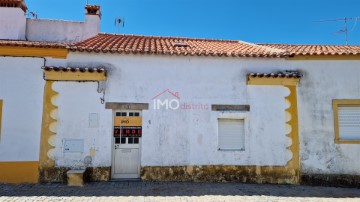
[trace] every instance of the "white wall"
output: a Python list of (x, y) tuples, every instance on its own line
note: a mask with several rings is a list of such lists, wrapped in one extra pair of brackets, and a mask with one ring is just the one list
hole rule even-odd
[(100, 34), (100, 28), (101, 20), (99, 16), (97, 15), (85, 15), (85, 32), (83, 34), (83, 39), (81, 40), (83, 40), (96, 36), (99, 32)]
[[(56, 166), (63, 167), (71, 166), (75, 168), (84, 165), (84, 160), (86, 156), (90, 156), (91, 154), (90, 150), (92, 149), (96, 152), (92, 159), (92, 166), (107, 166), (111, 165), (111, 138), (110, 133), (112, 126), (112, 110), (104, 110), (104, 106), (100, 102), (101, 94), (97, 93), (97, 82), (56, 82), (53, 86), (54, 90), (59, 93), (57, 101), (58, 107), (58, 126), (55, 155)], [(64, 151), (64, 139), (79, 139), (84, 141), (84, 148), (83, 152), (68, 153)], [(89, 127), (89, 113), (95, 113), (99, 114), (99, 127), (93, 128)]]
[[(85, 65), (94, 67), (105, 64), (109, 70), (106, 95), (106, 102), (138, 102), (150, 104), (150, 109), (143, 112), (143, 132), (141, 158), (141, 166), (212, 165), (285, 165), (292, 155), (285, 149), (289, 143), (285, 135), (285, 98), (289, 92), (286, 88), (273, 86), (247, 86), (245, 74), (250, 70), (263, 70), (267, 67), (282, 64), (277, 60), (236, 59), (187, 57), (168, 57), (98, 54), (91, 55), (87, 54), (70, 53), (66, 65), (75, 66)], [(57, 166), (75, 166), (89, 154), (90, 146), (97, 149), (92, 166), (111, 166), (112, 111), (106, 109), (100, 102), (101, 95), (96, 92), (96, 83), (59, 82), (55, 86), (55, 90), (59, 92), (59, 121), (56, 160)], [(245, 151), (218, 151), (217, 140), (217, 120), (219, 113), (211, 110), (211, 104), (243, 104), (250, 105), (251, 109), (247, 116), (248, 123), (246, 138)], [(152, 97), (166, 89), (180, 92), (181, 103), (201, 104), (210, 106), (205, 110), (153, 110)], [(73, 154), (65, 154), (62, 150), (63, 138), (76, 138), (85, 139), (85, 148), (83, 153)], [(89, 113), (100, 113), (100, 129), (90, 129), (87, 126)], [(53, 63), (52, 65), (65, 65)], [(90, 56), (92, 62), (88, 62)]]
[(6, 57), (0, 57), (0, 97), (3, 101), (2, 126), (2, 133), (0, 143), (0, 161), (39, 161), (39, 156), (41, 127), (43, 100), (44, 84), (41, 67), (43, 64), (44, 60), (40, 58)]
[[(360, 93), (358, 61), (295, 61), (276, 59), (254, 59), (195, 57), (178, 57), (95, 54), (70, 53), (66, 65), (83, 65), (94, 66), (105, 65), (109, 71), (109, 77), (106, 98), (106, 102), (143, 102), (150, 103), (150, 110), (144, 111), (143, 116), (144, 132), (142, 152), (142, 166), (151, 165), (200, 165), (219, 164), (244, 165), (284, 165), (290, 154), (282, 148), (289, 144), (284, 135), (284, 108), (283, 97), (287, 95), (287, 90), (281, 87), (273, 87), (245, 86), (246, 72), (272, 72), (280, 70), (300, 70), (304, 75), (299, 84), (298, 91), (299, 125), (301, 165), (302, 173), (360, 174), (360, 164), (357, 157), (360, 152), (360, 144), (334, 144), (334, 127), (332, 105), (332, 99), (360, 99)], [(249, 104), (251, 108), (249, 115), (249, 125), (245, 152), (221, 152), (216, 150), (216, 123), (217, 113), (208, 110), (178, 111), (156, 111), (152, 109), (152, 97), (167, 88), (180, 93), (181, 101), (193, 103), (214, 104)], [(110, 165), (111, 160), (109, 156), (103, 156), (106, 160), (97, 163)], [(99, 96), (95, 92), (89, 99), (98, 102)], [(111, 128), (112, 123), (107, 117), (104, 126)], [(102, 110), (101, 115), (103, 121), (105, 116), (110, 116), (109, 112)], [(105, 129), (105, 136), (110, 137), (112, 129)], [(109, 147), (111, 139), (102, 143), (104, 147)], [(77, 98), (73, 96), (71, 100)], [(108, 155), (108, 151), (103, 154)]]
[(86, 22), (79, 22), (59, 20), (34, 19), (27, 19), (26, 32), (26, 36), (28, 40), (33, 41), (46, 41), (51, 42), (55, 41), (60, 42), (78, 42), (97, 35), (100, 31), (100, 20), (99, 16), (95, 15), (86, 15)]
[(360, 149), (360, 144), (334, 144), (334, 122), (332, 104), (332, 99), (360, 99), (360, 76), (359, 61), (292, 61), (291, 65), (296, 68), (301, 68), (304, 73), (304, 78), (300, 81), (298, 93), (301, 151), (302, 171), (305, 173), (321, 173), (360, 174), (360, 163), (359, 159)]
[(25, 40), (26, 22), (26, 17), (24, 11), (20, 8), (19, 8), (0, 7), (0, 39), (22, 40)]
[[(153, 110), (145, 111), (143, 119), (145, 128), (143, 132), (142, 161), (142, 166), (155, 166), (159, 165), (166, 166), (193, 165), (285, 165), (290, 156), (285, 148), (286, 142), (284, 124), (284, 110), (285, 106), (284, 99), (286, 92), (285, 88), (277, 87), (251, 87), (247, 88), (240, 82), (235, 85), (239, 90), (231, 90), (231, 83), (221, 85), (220, 83), (233, 75), (230, 70), (228, 74), (222, 74), (223, 78), (219, 79), (219, 83), (208, 84), (209, 89), (203, 91), (199, 89), (202, 93), (188, 91), (183, 92), (190, 98), (181, 98), (181, 102), (194, 103), (221, 104), (249, 104), (251, 108), (250, 112), (244, 114), (247, 119), (248, 124), (245, 130), (245, 151), (218, 151), (218, 124), (217, 119), (223, 116), (218, 112), (207, 110)], [(191, 86), (178, 84), (176, 88), (180, 90)], [(217, 98), (213, 98), (207, 99), (213, 95), (221, 95)], [(233, 95), (228, 95), (238, 92), (239, 96)], [(224, 113), (229, 117), (230, 112)], [(261, 102), (268, 99), (267, 103)], [(226, 92), (221, 97), (222, 92)], [(205, 75), (203, 80), (207, 79)], [(191, 96), (198, 97), (194, 99)]]
[[(358, 61), (287, 61), (276, 59), (246, 59), (187, 57), (171, 57), (70, 53), (68, 60), (47, 60), (48, 65), (94, 66), (105, 65), (109, 71), (109, 79), (107, 83), (106, 102), (144, 102), (150, 104), (150, 109), (143, 113), (144, 136), (142, 140), (142, 166), (155, 165), (284, 165), (290, 157), (289, 152), (284, 149), (289, 143), (284, 134), (284, 98), (288, 92), (286, 88), (271, 86), (245, 86), (245, 76), (248, 71), (269, 72), (288, 69), (301, 70), (304, 75), (299, 84), (298, 97), (301, 161), (302, 173), (360, 174), (360, 165), (358, 161), (360, 144), (335, 144), (332, 104), (332, 99), (359, 99), (360, 95)], [(4, 99), (2, 137), (0, 144), (0, 161), (38, 161), (39, 150), (44, 80), (41, 80), (43, 59), (2, 57), (0, 61), (0, 99)], [(58, 82), (53, 86), (60, 94), (58, 99), (59, 107), (59, 121), (56, 157), (57, 166), (73, 166), (90, 154), (91, 147), (95, 150), (92, 166), (111, 166), (112, 111), (105, 108), (100, 102), (101, 94), (96, 93), (97, 83), (91, 82)], [(229, 152), (217, 151), (216, 137), (218, 112), (207, 110), (186, 110), (170, 111), (153, 109), (152, 97), (167, 88), (179, 92), (182, 103), (207, 104), (250, 104), (251, 110), (247, 115), (248, 123), (245, 150)], [(84, 139), (86, 143), (83, 154), (66, 154), (62, 152), (64, 138)], [(98, 113), (100, 117), (99, 128), (88, 128), (89, 113)]]

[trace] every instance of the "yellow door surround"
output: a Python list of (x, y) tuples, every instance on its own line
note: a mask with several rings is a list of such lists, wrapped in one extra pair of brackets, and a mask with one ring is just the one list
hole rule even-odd
[(280, 173), (287, 173), (287, 176), (293, 176), (294, 178), (291, 183), (298, 184), (300, 179), (300, 160), (298, 122), (297, 96), (297, 84), (302, 76), (299, 72), (279, 72), (270, 74), (264, 73), (251, 73), (247, 75), (247, 85), (279, 85), (289, 89), (291, 93), (285, 98), (285, 102), (289, 103), (289, 107), (285, 111), (286, 117), (288, 117), (285, 123), (286, 128), (291, 131), (285, 135), (290, 138), (292, 143), (287, 149), (292, 152), (292, 159), (288, 161), (284, 167), (276, 167), (276, 171)]

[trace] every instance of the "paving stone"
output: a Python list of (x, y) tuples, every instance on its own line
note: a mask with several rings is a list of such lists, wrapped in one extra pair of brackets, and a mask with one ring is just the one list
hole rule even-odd
[(54, 183), (38, 184), (0, 184), (0, 201), (50, 201), (54, 202), (61, 201), (133, 201), (147, 202), (160, 201), (174, 202), (223, 201), (299, 201), (360, 201), (360, 189), (341, 188), (329, 187), (319, 187), (284, 185), (251, 184), (229, 183), (204, 183), (182, 182), (99, 182), (95, 183), (88, 183), (81, 187), (69, 187), (65, 184)]

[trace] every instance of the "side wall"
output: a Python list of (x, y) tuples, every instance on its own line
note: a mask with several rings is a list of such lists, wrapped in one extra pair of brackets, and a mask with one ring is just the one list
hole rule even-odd
[(1, 136), (0, 143), (0, 182), (37, 182), (41, 127), (44, 84), (41, 67), (43, 64), (44, 60), (40, 58), (6, 57), (0, 57), (0, 99), (3, 100)]
[(86, 15), (86, 22), (79, 22), (59, 20), (32, 19), (26, 19), (26, 38), (30, 41), (44, 41), (55, 42), (53, 41), (60, 42), (78, 42), (87, 39), (96, 35), (100, 32), (100, 20), (99, 16), (95, 15)]
[(302, 173), (310, 175), (325, 174), (335, 174), (360, 175), (360, 164), (359, 162), (360, 144), (335, 144), (334, 123), (332, 104), (332, 99), (360, 99), (360, 90), (359, 75), (360, 77), (359, 61), (337, 61), (322, 60), (318, 61), (288, 61), (294, 67), (302, 70), (304, 76), (299, 85), (298, 91), (300, 140)]

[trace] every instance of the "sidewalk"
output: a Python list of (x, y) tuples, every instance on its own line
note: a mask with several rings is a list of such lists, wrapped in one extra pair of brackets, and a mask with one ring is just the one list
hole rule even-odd
[(188, 201), (280, 201), (360, 201), (360, 189), (325, 187), (295, 186), (291, 185), (267, 185), (251, 184), (229, 183), (202, 183), (180, 182), (161, 182), (157, 183), (153, 182), (98, 182), (96, 183), (89, 183), (82, 187), (69, 187), (63, 184), (21, 184), (17, 185), (7, 184), (0, 184), (0, 201), (96, 201), (142, 201), (146, 202), (155, 201), (169, 201), (173, 202)]

